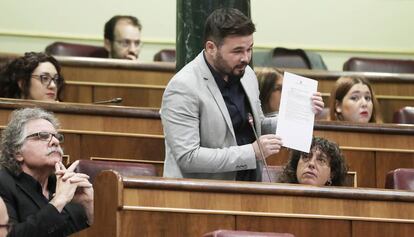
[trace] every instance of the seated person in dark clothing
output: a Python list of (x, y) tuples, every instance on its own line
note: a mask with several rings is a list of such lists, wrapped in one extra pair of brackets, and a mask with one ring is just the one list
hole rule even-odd
[(87, 175), (73, 172), (78, 162), (76, 162), (67, 169), (61, 163), (63, 152), (59, 144), (63, 141), (63, 136), (57, 132), (58, 122), (52, 114), (38, 108), (26, 108), (13, 112), (9, 123), (2, 133), (0, 164), (0, 194), (6, 205), (9, 217), (13, 227), (8, 236), (30, 237), (39, 236), (47, 236), (51, 237), (66, 236), (88, 227), (93, 221), (93, 190)]
[(286, 183), (290, 183), (305, 184), (317, 186), (340, 186), (344, 185), (347, 172), (347, 167), (343, 156), (338, 145), (324, 138), (314, 137), (312, 143), (310, 153), (306, 153), (292, 149), (292, 151), (287, 164), (284, 169), (282, 174), (279, 178), (279, 182)]
[(15, 59), (5, 66), (0, 73), (0, 97), (10, 98), (25, 99), (48, 101), (57, 101), (62, 99), (61, 96), (64, 84), (64, 80), (60, 71), (60, 66), (56, 59), (53, 57), (43, 53), (30, 52), (21, 57)]

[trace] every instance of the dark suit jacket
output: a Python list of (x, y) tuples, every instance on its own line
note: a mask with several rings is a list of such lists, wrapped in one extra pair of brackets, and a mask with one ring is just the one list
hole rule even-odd
[[(85, 211), (81, 205), (74, 203), (70, 203), (65, 206), (60, 214), (53, 205), (49, 204), (49, 200), (43, 196), (40, 184), (29, 175), (22, 173), (16, 176), (5, 168), (1, 168), (0, 173), (0, 195), (3, 199), (6, 205), (9, 217), (14, 226), (11, 232), (8, 236), (16, 236), (23, 237), (27, 236), (34, 237), (41, 236), (50, 237), (67, 236), (82, 229), (88, 227), (87, 218)], [(55, 192), (56, 178), (52, 175), (49, 179), (48, 188), (51, 194)]]

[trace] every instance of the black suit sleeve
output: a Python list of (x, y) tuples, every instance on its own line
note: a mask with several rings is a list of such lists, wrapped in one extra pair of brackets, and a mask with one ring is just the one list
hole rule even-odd
[(6, 205), (10, 221), (14, 225), (12, 230), (7, 237), (35, 237), (39, 236), (50, 237), (54, 237), (67, 236), (84, 228), (88, 227), (86, 213), (81, 205), (73, 203), (67, 204), (61, 213), (50, 203), (43, 206), (33, 214), (23, 217), (24, 216), (19, 216), (22, 212), (21, 208), (38, 208), (35, 203), (30, 203), (25, 199), (21, 198), (22, 193), (17, 190), (12, 178), (11, 180), (0, 180), (0, 195), (3, 199)]

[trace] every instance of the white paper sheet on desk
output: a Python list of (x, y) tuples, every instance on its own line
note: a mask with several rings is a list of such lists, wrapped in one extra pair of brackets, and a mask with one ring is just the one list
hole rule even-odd
[(309, 153), (311, 146), (315, 115), (312, 110), (312, 104), (311, 97), (317, 90), (318, 81), (300, 76), (291, 73), (285, 72), (284, 76), (278, 120), (276, 134), (282, 138), (283, 146)]

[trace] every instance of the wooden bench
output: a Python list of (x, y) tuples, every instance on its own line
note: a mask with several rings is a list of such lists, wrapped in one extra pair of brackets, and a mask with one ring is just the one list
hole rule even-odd
[[(381, 130), (368, 131), (360, 128), (350, 127), (354, 129), (350, 131), (330, 131), (324, 130), (315, 125), (315, 134), (322, 136), (339, 143), (343, 151), (351, 171), (358, 172), (357, 182), (359, 187), (373, 187), (384, 188), (385, 176), (388, 171), (398, 168), (407, 168), (414, 167), (414, 162), (413, 135), (414, 131), (406, 131), (408, 134), (389, 133), (381, 132)], [(122, 133), (94, 132), (89, 132), (62, 130), (66, 135), (65, 151), (73, 157), (73, 154), (81, 159), (88, 159), (93, 156), (97, 157), (118, 158), (155, 161), (159, 162), (164, 160), (165, 153), (164, 140), (163, 135), (153, 135)], [(288, 153), (285, 148), (280, 154), (268, 158), (268, 165), (284, 165), (288, 157)], [(335, 128), (335, 125), (324, 129)], [(404, 132), (403, 128), (398, 132)]]
[[(91, 108), (100, 108), (100, 110), (88, 110), (89, 106), (66, 103), (51, 103), (17, 100), (0, 100), (0, 125), (4, 127), (10, 114), (13, 109), (28, 106), (38, 106), (56, 113), (62, 124), (62, 131), (65, 135), (65, 153), (69, 155), (72, 161), (79, 159), (88, 159), (92, 157), (98, 157), (152, 161), (160, 162), (164, 160), (165, 152), (163, 133), (158, 111), (133, 109), (126, 107), (91, 105)], [(409, 125), (402, 126), (389, 124), (379, 125), (375, 124), (361, 125), (327, 121), (320, 121), (315, 124), (315, 135), (325, 137), (338, 143), (343, 151), (351, 171), (357, 172), (357, 182), (359, 187), (376, 187), (383, 188), (386, 172), (398, 168), (414, 168), (414, 127)], [(284, 148), (281, 153), (267, 159), (270, 165), (284, 165), (289, 154)]]
[(174, 73), (175, 69), (175, 64), (173, 63), (160, 62), (148, 63), (143, 63), (126, 60), (107, 59), (76, 57), (56, 57), (59, 62), (60, 63), (65, 80), (72, 81), (101, 82), (118, 83), (129, 84), (127, 83), (137, 84), (166, 85)]
[[(165, 89), (164, 85), (131, 84), (106, 83), (94, 82), (66, 81), (65, 89), (63, 99), (64, 102), (90, 103), (119, 97), (124, 98), (120, 105), (130, 106), (156, 108), (161, 108), (162, 96)], [(392, 122), (393, 112), (405, 106), (414, 106), (414, 96), (388, 95), (379, 95), (378, 98), (383, 118), (385, 122)], [(330, 92), (325, 92), (322, 94), (327, 108), (328, 106)]]
[(121, 98), (124, 100), (118, 104), (125, 106), (143, 107), (157, 109), (161, 107), (162, 96), (166, 87), (162, 85), (130, 84), (107, 83), (95, 82), (88, 82), (66, 81), (63, 96), (63, 102), (84, 103), (90, 103), (107, 100), (115, 98)]
[[(172, 63), (155, 62), (151, 63), (139, 63), (123, 60), (104, 59), (92, 58), (68, 57), (57, 57), (62, 67), (62, 71), (67, 81), (95, 82), (110, 83), (148, 85), (160, 85), (165, 86), (175, 73), (175, 65)], [(344, 76), (362, 76), (368, 78), (373, 85), (375, 91), (378, 96), (406, 96), (411, 97), (414, 93), (414, 74), (396, 73), (357, 72), (332, 71), (301, 69), (285, 69), (290, 72), (307, 77), (315, 79), (319, 81), (319, 90), (323, 93), (330, 93), (332, 86), (339, 77)], [(264, 68), (256, 67), (257, 72)]]
[[(65, 101), (72, 102), (81, 102), (88, 103), (94, 101), (117, 97), (123, 97), (124, 100), (123, 105), (148, 107), (160, 107), (163, 89), (175, 73), (175, 66), (171, 63), (162, 63), (158, 62), (150, 63), (139, 63), (119, 60), (92, 58), (68, 57), (57, 57), (62, 67), (62, 72), (68, 84), (67, 88), (68, 92), (65, 96)], [(344, 76), (362, 76), (368, 78), (371, 82), (378, 98), (381, 106), (385, 122), (392, 122), (392, 116), (393, 112), (404, 106), (414, 106), (414, 74), (394, 73), (356, 72), (331, 71), (300, 69), (285, 69), (291, 72), (300, 75), (318, 80), (319, 82), (318, 90), (323, 93), (325, 101), (327, 103), (332, 86), (339, 77)], [(254, 70), (259, 71), (263, 69), (258, 67)]]
[(414, 230), (414, 192), (371, 189), (351, 188), (316, 187), (299, 185), (221, 181), (178, 179), (170, 179), (154, 177), (123, 177), (112, 171), (103, 171), (95, 180), (95, 221), (92, 227), (77, 235), (94, 237), (102, 236), (125, 237), (140, 235), (141, 236), (198, 236), (217, 229), (228, 229), (267, 232), (287, 232), (299, 236), (312, 236), (361, 237), (388, 236), (411, 237)]
[(148, 134), (163, 135), (163, 132), (158, 109), (141, 108), (120, 106), (86, 104), (76, 103), (59, 103), (25, 100), (0, 98), (0, 125), (5, 125), (8, 121), (9, 116), (12, 110), (29, 107), (39, 107), (54, 113), (59, 120), (63, 129), (69, 130), (92, 131), (120, 133)]

